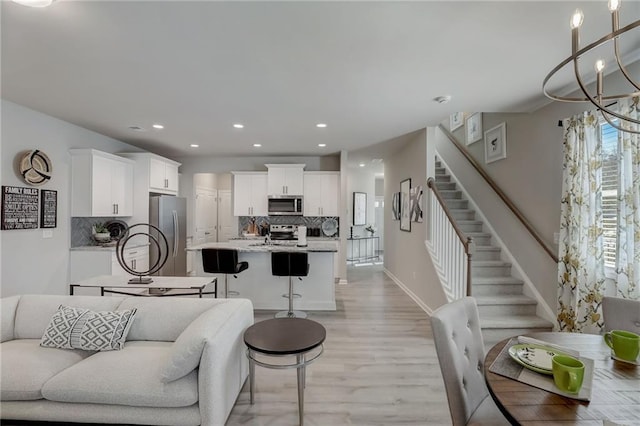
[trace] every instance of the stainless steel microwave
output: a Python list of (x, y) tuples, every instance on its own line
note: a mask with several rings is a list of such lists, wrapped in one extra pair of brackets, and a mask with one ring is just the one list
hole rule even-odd
[(268, 196), (268, 215), (303, 215), (303, 196)]

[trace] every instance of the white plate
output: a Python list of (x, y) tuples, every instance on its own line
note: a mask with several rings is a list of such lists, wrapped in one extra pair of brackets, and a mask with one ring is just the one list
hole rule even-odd
[(326, 236), (330, 237), (336, 234), (338, 226), (337, 222), (335, 219), (329, 218), (331, 219), (326, 219), (322, 224), (322, 230), (325, 235)]

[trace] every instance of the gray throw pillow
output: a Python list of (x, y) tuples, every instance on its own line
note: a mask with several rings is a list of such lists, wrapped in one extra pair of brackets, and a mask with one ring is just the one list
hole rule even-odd
[(42, 337), (40, 346), (64, 349), (79, 349), (91, 351), (98, 351), (119, 350), (123, 348), (127, 335), (135, 317), (136, 309), (117, 311), (107, 311), (95, 312), (88, 309), (71, 307), (60, 305), (57, 312), (53, 315)]

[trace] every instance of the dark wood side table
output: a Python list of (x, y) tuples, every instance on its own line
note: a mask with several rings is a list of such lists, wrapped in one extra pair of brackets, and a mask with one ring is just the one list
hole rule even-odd
[[(323, 343), (326, 337), (326, 330), (322, 325), (312, 320), (300, 318), (275, 318), (259, 322), (248, 328), (244, 334), (244, 341), (248, 348), (247, 355), (249, 360), (250, 402), (254, 404), (255, 378), (255, 364), (267, 368), (278, 369), (297, 368), (299, 423), (302, 426), (304, 421), (304, 395), (306, 367), (318, 358), (324, 351)], [(272, 364), (256, 358), (256, 354), (276, 357), (296, 355), (296, 362), (291, 364)], [(318, 353), (307, 360), (306, 354), (321, 346)]]

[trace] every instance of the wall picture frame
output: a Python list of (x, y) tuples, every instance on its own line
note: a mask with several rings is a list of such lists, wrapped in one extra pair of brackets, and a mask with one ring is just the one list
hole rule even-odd
[(400, 230), (408, 232), (411, 232), (411, 201), (410, 197), (411, 189), (411, 178), (408, 178), (400, 182)]
[(482, 113), (478, 112), (473, 114), (466, 118), (465, 122), (466, 136), (466, 145), (471, 145), (471, 144), (480, 140), (483, 138), (483, 134)]
[(362, 192), (353, 192), (353, 226), (361, 226), (366, 224), (367, 195), (366, 193)]
[(450, 131), (454, 131), (460, 127), (464, 124), (463, 116), (464, 116), (463, 112), (455, 112), (450, 115)]
[(392, 210), (392, 219), (395, 220), (400, 220), (400, 192), (395, 192), (393, 193), (392, 202), (391, 208)]
[(484, 133), (485, 151), (485, 163), (489, 164), (495, 161), (506, 158), (506, 124), (504, 122), (488, 130)]

